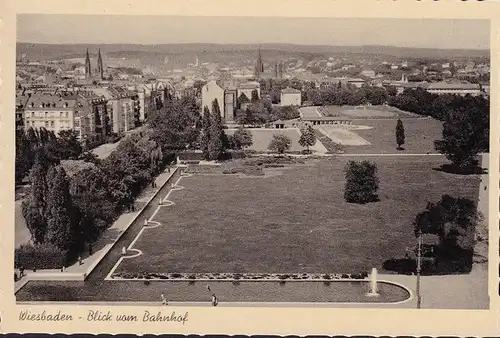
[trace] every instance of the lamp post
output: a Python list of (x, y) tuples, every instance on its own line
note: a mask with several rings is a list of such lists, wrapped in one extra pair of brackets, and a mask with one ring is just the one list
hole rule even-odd
[(421, 302), (420, 285), (421, 265), (421, 257), (422, 237), (422, 232), (420, 229), (418, 236), (417, 260), (417, 269), (416, 267), (417, 279), (416, 291), (417, 299), (417, 309), (421, 309)]

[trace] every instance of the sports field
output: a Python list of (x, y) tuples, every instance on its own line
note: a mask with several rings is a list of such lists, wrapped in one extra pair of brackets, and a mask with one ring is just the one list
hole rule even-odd
[(376, 105), (378, 106), (334, 106), (320, 107), (319, 112), (324, 116), (342, 116), (351, 118), (355, 119), (372, 118), (381, 118), (416, 117), (417, 115), (412, 113), (406, 112), (390, 106)]
[(372, 127), (371, 129), (355, 130), (351, 131), (370, 143), (370, 145), (352, 146), (345, 146), (344, 150), (348, 153), (407, 153), (414, 154), (437, 153), (434, 148), (434, 141), (442, 138), (442, 123), (436, 119), (402, 119), (405, 131), (405, 143), (403, 146), (404, 150), (398, 152), (396, 141), (396, 128), (397, 120), (381, 120), (373, 119), (353, 120), (352, 123)]
[(385, 260), (402, 256), (406, 247), (415, 245), (412, 225), (415, 215), (424, 209), (428, 201), (437, 201), (444, 193), (477, 199), (479, 179), (471, 176), (457, 176), (433, 169), (446, 162), (440, 156), (397, 157), (372, 157), (378, 166), (380, 182), (379, 202), (363, 205), (345, 203), (343, 198), (344, 182), (343, 170), (349, 157), (337, 157), (320, 160), (312, 164), (284, 169), (282, 175), (243, 178), (231, 175), (198, 175), (182, 178), (179, 183), (184, 189), (173, 192), (169, 197), (176, 205), (161, 208), (153, 220), (161, 222), (161, 226), (145, 230), (135, 243), (134, 248), (141, 250), (143, 255), (122, 261), (115, 272), (159, 273), (166, 272), (181, 272), (318, 273), (355, 273), (369, 270), (373, 267), (381, 268)]

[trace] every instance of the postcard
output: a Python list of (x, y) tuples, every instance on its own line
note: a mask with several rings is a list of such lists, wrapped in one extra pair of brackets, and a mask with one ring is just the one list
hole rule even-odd
[(342, 1), (258, 0), (236, 4), (230, 1), (7, 1), (1, 2), (1, 158), (1, 244), (0, 311), (2, 332), (241, 334), (314, 335), (495, 335), (499, 332), (499, 125), (500, 3), (441, 1)]

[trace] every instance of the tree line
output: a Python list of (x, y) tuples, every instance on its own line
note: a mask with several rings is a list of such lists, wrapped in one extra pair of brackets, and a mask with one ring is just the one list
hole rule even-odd
[[(31, 189), (22, 206), (22, 213), (32, 237), (32, 243), (24, 246), (16, 250), (16, 257), (24, 257), (21, 263), (18, 258), (16, 264), (26, 266), (31, 261), (38, 262), (38, 268), (47, 267), (54, 268), (54, 264), (69, 264), (85, 250), (92, 251), (92, 245), (102, 233), (124, 210), (131, 208), (135, 199), (145, 187), (149, 185), (163, 169), (165, 165), (175, 159), (176, 153), (195, 144), (196, 132), (197, 106), (193, 100), (187, 99), (182, 101), (171, 101), (150, 121), (150, 126), (144, 132), (128, 135), (106, 159), (100, 160), (94, 157), (89, 159), (90, 167), (86, 167), (70, 176), (61, 164), (62, 159), (71, 158), (63, 151), (54, 152), (52, 149), (65, 142), (65, 137), (56, 138), (46, 131), (33, 132), (37, 135), (33, 142), (33, 162), (30, 173)], [(40, 255), (61, 258), (54, 262), (40, 261)], [(26, 136), (27, 140), (32, 136), (30, 131)], [(75, 151), (73, 158), (80, 158)], [(26, 253), (30, 253), (31, 257), (26, 257)]]

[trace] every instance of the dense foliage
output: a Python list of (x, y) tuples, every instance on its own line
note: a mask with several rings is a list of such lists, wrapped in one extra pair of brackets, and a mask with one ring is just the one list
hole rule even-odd
[[(68, 177), (60, 162), (60, 158), (76, 156), (76, 147), (70, 134), (63, 135), (61, 142), (44, 132), (33, 142), (46, 151), (36, 152), (30, 176), (32, 188), (28, 198), (23, 202), (22, 212), (33, 241), (32, 247), (16, 250), (17, 257), (25, 257), (30, 254), (37, 255), (47, 254), (46, 259), (36, 258), (40, 264), (39, 268), (51, 263), (54, 249), (62, 254), (64, 262), (71, 262), (96, 240), (99, 236), (135, 199), (140, 193), (160, 172), (166, 163), (171, 162), (179, 151), (188, 148), (193, 140), (196, 121), (199, 117), (198, 107), (189, 99), (168, 102), (151, 123), (151, 127), (142, 132), (130, 135), (123, 139), (115, 151), (107, 158), (90, 165)], [(48, 142), (59, 142), (62, 146), (56, 151), (47, 147)], [(25, 264), (16, 260), (16, 264)], [(45, 249), (48, 245), (51, 249)]]
[(301, 130), (301, 135), (299, 139), (299, 143), (302, 147), (306, 147), (307, 148), (307, 152), (309, 152), (309, 147), (313, 146), (316, 142), (316, 135), (312, 126), (310, 125), (305, 125)]
[(284, 153), (288, 150), (290, 149), (291, 143), (291, 139), (287, 136), (283, 134), (277, 133), (279, 134), (274, 134), (268, 146), (268, 149), (274, 152), (280, 153), (280, 154)]
[(396, 139), (397, 147), (399, 150), (404, 143), (405, 145), (405, 132), (403, 124), (404, 123), (400, 120), (402, 119), (398, 119), (396, 127)]
[(375, 201), (378, 199), (377, 193), (379, 186), (379, 180), (377, 176), (377, 168), (376, 164), (368, 161), (363, 161), (359, 162), (353, 161), (349, 161), (345, 169), (345, 174), (346, 180), (344, 193), (344, 197), (347, 202), (363, 204)]

